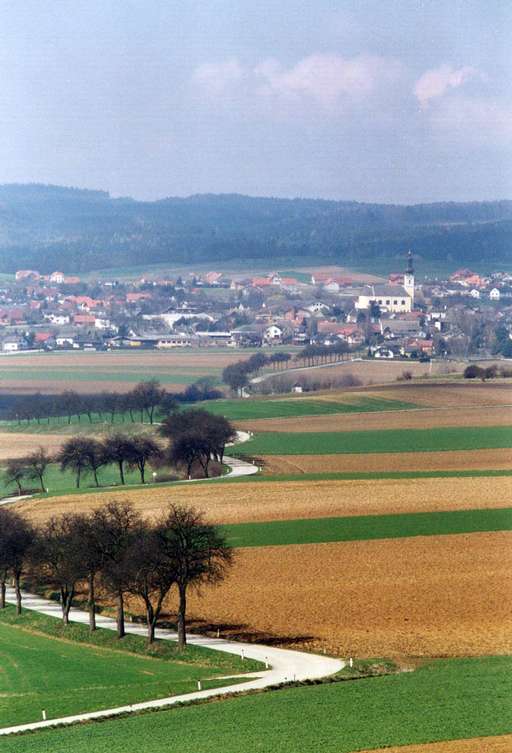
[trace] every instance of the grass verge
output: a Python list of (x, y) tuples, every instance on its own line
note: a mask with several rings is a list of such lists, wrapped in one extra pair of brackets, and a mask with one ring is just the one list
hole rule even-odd
[(118, 706), (195, 690), (199, 679), (204, 688), (220, 686), (230, 681), (214, 679), (225, 674), (250, 671), (250, 663), (233, 656), (196, 647), (189, 647), (180, 654), (176, 645), (168, 641), (158, 641), (152, 649), (148, 649), (142, 637), (131, 635), (119, 642), (112, 631), (98, 629), (91, 637), (86, 626), (74, 624), (66, 628), (57, 619), (28, 611), (16, 618), (13, 607), (0, 610), (0, 650), (2, 670), (0, 674), (0, 726), (39, 721), (44, 708), (49, 718)]

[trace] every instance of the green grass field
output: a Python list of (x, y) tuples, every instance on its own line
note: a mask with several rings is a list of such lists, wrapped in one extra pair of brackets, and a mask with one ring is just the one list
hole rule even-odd
[(489, 427), (447, 427), (430, 429), (376, 430), (345, 432), (273, 433), (262, 433), (240, 446), (238, 453), (244, 455), (304, 455), (425, 452), (441, 451), (508, 448), (512, 446), (512, 427), (506, 426)]
[(357, 401), (344, 403), (331, 400), (319, 400), (300, 398), (285, 399), (227, 400), (210, 401), (199, 404), (201, 407), (216, 415), (222, 415), (231, 420), (245, 420), (271, 418), (294, 417), (343, 413), (376, 412), (402, 410), (408, 410), (418, 408), (415, 404), (394, 400), (361, 397)]
[(8, 381), (14, 378), (21, 380), (68, 382), (110, 382), (137, 383), (144, 379), (155, 377), (164, 385), (185, 384), (191, 384), (206, 374), (211, 377), (215, 383), (220, 383), (221, 369), (213, 367), (206, 369), (195, 369), (195, 367), (173, 367), (172, 372), (154, 369), (145, 370), (142, 364), (134, 371), (126, 370), (115, 371), (84, 369), (85, 370), (64, 368), (46, 369), (17, 368), (15, 372), (11, 369), (0, 368), (0, 380)]
[(330, 518), (282, 520), (260, 523), (245, 523), (222, 526), (230, 544), (235, 547), (254, 547), (284, 545), (294, 545), (409, 537), (512, 530), (512, 508), (498, 508), (496, 509), (477, 509), (436, 512), (383, 515), (353, 516)]
[(288, 689), (93, 724), (53, 730), (8, 739), (2, 743), (7, 753), (149, 753), (243, 753), (344, 753), (380, 747), (512, 733), (512, 659), (508, 657), (479, 658), (429, 661), (414, 672), (367, 679)]
[[(50, 496), (67, 492), (80, 491), (84, 492), (97, 491), (92, 474), (82, 475), (79, 490), (76, 490), (76, 479), (75, 474), (69, 471), (61, 472), (57, 464), (51, 464), (45, 473), (44, 482)], [(122, 489), (119, 473), (116, 466), (110, 465), (102, 468), (98, 471), (98, 479), (101, 487), (107, 487), (118, 486)], [(14, 484), (6, 486), (0, 468), (0, 497), (17, 494), (17, 489)], [(125, 475), (126, 487), (140, 484), (140, 474), (136, 471), (125, 469)], [(36, 493), (40, 492), (38, 480), (23, 481), (23, 487), (33, 489)], [(146, 481), (149, 485), (152, 481), (152, 471), (149, 467), (146, 471)], [(161, 475), (165, 471), (158, 471)]]
[[(82, 415), (79, 422), (77, 415), (72, 415), (70, 423), (67, 416), (63, 416), (40, 419), (39, 424), (36, 420), (26, 421), (8, 420), (0, 421), (0, 433), (5, 432), (31, 434), (91, 434), (95, 436), (101, 433), (107, 433), (120, 430), (124, 433), (135, 433), (155, 431), (157, 427), (151, 426), (144, 416), (144, 424), (138, 420), (132, 421), (129, 413), (116, 414), (113, 421), (104, 414), (94, 414), (90, 423), (88, 416)], [(133, 417), (137, 419), (141, 415), (137, 412)], [(155, 417), (156, 422), (160, 417)]]
[(119, 643), (112, 631), (99, 630), (92, 641), (85, 626), (72, 626), (65, 628), (54, 618), (46, 617), (25, 611), (21, 618), (15, 618), (13, 606), (0, 611), (0, 727), (41, 720), (41, 709), (45, 709), (49, 718), (94, 710), (193, 691), (197, 688), (197, 681), (201, 680), (203, 687), (216, 687), (228, 681), (214, 679), (230, 671), (247, 672), (251, 667), (236, 657), (194, 647), (179, 655), (174, 644), (160, 641), (152, 655), (146, 652), (144, 638), (131, 636)]

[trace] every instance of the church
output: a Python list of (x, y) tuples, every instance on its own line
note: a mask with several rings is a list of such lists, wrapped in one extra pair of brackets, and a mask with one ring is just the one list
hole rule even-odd
[(385, 283), (364, 286), (357, 298), (355, 304), (355, 308), (359, 310), (365, 310), (370, 308), (374, 304), (378, 305), (382, 312), (397, 313), (407, 313), (411, 311), (414, 305), (415, 283), (412, 252), (410, 250), (407, 257), (407, 266), (403, 276), (403, 282), (401, 285)]

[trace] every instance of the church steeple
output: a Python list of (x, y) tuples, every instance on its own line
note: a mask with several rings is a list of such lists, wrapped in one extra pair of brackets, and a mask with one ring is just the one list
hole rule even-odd
[(404, 274), (404, 278), (403, 286), (407, 293), (412, 299), (412, 304), (414, 304), (415, 281), (414, 274), (413, 259), (413, 255), (411, 250), (409, 250), (407, 256), (407, 265), (406, 270)]
[(413, 260), (413, 254), (411, 250), (409, 250), (407, 254), (407, 263), (406, 274), (414, 275)]

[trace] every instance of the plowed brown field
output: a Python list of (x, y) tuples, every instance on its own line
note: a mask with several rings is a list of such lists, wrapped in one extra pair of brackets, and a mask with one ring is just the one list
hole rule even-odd
[(376, 360), (370, 361), (357, 360), (320, 368), (305, 368), (295, 374), (310, 377), (320, 383), (327, 383), (331, 378), (351, 374), (360, 379), (363, 385), (378, 384), (383, 384), (396, 381), (405, 372), (411, 372), (414, 378), (433, 376), (443, 377), (452, 372), (461, 374), (465, 365), (461, 363), (453, 363), (449, 364), (438, 362), (432, 362), (432, 371), (429, 363), (422, 363), (415, 361), (408, 362), (400, 361), (388, 361), (384, 362)]
[[(239, 550), (231, 576), (220, 586), (202, 591), (201, 597), (190, 595), (190, 615), (200, 624), (220, 625), (223, 633), (268, 640), (273, 638), (288, 644), (326, 650), (344, 656), (368, 657), (383, 656), (454, 656), (510, 653), (512, 649), (512, 534), (500, 532), (376, 541), (354, 542)], [(174, 612), (174, 600), (168, 606)]]
[(348, 454), (262, 456), (265, 472), (272, 474), (336, 472), (422, 471), (495, 469), (512, 469), (512, 451), (507, 448), (502, 449), (493, 449), (433, 452)]
[(383, 388), (375, 391), (375, 396), (386, 397), (393, 399), (399, 399), (428, 407), (453, 407), (461, 409), (471, 405), (478, 407), (489, 405), (512, 405), (512, 384), (510, 380), (502, 380), (490, 383), (475, 383), (460, 380), (450, 383), (436, 385), (424, 384), (403, 384)]
[(363, 751), (360, 753), (510, 753), (512, 750), (512, 735), (504, 735), (493, 737), (484, 737), (462, 740), (457, 740), (418, 745), (391, 747)]
[(512, 502), (512, 477), (480, 478), (441, 478), (368, 481), (310, 481), (227, 484), (186, 485), (165, 488), (152, 487), (145, 490), (119, 491), (63, 496), (19, 503), (18, 507), (33, 519), (42, 520), (65, 511), (82, 511), (94, 508), (114, 499), (127, 499), (144, 515), (151, 517), (158, 516), (170, 502), (193, 505), (204, 512), (210, 521), (220, 523), (375, 514), (386, 514), (479, 508), (494, 508), (510, 506)]
[(369, 413), (335, 413), (325, 415), (252, 420), (236, 423), (241, 429), (257, 432), (333, 432), (384, 429), (416, 429), (455, 426), (479, 426), (512, 425), (512, 402), (510, 407), (499, 406), (477, 407), (466, 407), (462, 410), (454, 408), (392, 411)]
[[(414, 403), (426, 407), (452, 407), (461, 408), (467, 406), (482, 407), (488, 405), (512, 405), (512, 381), (500, 379), (492, 382), (476, 382), (460, 379), (453, 380), (412, 382), (403, 381), (381, 386), (374, 385), (364, 388), (349, 388), (341, 390), (328, 390), (314, 394), (314, 400), (336, 400), (345, 401), (352, 398), (356, 400), (362, 397), (386, 398)], [(464, 369), (464, 364), (457, 364), (457, 368)]]
[(47, 434), (0, 433), (0, 461), (12, 458), (21, 457), (41, 446), (51, 452), (58, 450), (63, 442), (70, 437), (69, 435)]

